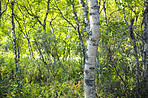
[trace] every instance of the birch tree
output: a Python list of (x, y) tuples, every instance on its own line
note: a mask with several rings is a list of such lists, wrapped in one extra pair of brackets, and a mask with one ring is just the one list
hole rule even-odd
[(95, 98), (95, 70), (96, 56), (98, 47), (98, 43), (100, 35), (100, 29), (99, 14), (99, 10), (98, 1), (96, 0), (88, 0), (89, 6), (89, 10), (90, 26), (90, 31), (88, 35), (88, 42), (86, 54), (86, 58), (84, 68), (84, 90), (85, 98)]

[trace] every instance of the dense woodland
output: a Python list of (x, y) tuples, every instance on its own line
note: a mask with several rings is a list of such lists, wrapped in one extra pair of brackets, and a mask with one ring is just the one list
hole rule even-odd
[[(84, 90), (84, 74), (86, 71), (84, 66), (88, 58), (86, 54), (89, 51), (87, 47), (89, 42), (92, 29), (90, 25), (93, 20), (89, 18), (92, 14), (89, 5), (93, 1), (97, 1), (97, 0), (0, 0), (0, 97), (3, 98), (76, 98), (89, 98), (84, 94), (86, 87)], [(148, 29), (147, 25), (148, 23), (147, 19), (148, 7), (148, 0), (98, 0), (97, 6), (99, 18), (98, 28), (92, 28), (100, 32), (97, 32), (99, 36), (97, 44), (97, 49), (95, 55), (95, 69), (90, 69), (95, 71), (94, 77), (95, 82), (89, 85), (94, 85), (94, 96), (97, 98), (146, 98), (148, 95), (148, 71), (147, 67), (148, 63)]]

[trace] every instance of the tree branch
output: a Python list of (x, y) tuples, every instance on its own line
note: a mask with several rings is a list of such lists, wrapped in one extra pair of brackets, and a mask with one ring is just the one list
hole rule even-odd
[[(2, 16), (2, 14), (4, 14), (4, 12), (6, 12), (7, 11), (7, 6), (9, 3), (6, 4), (6, 7), (5, 10), (4, 10), (1, 12), (1, 9), (0, 9), (0, 17)], [(1, 8), (1, 7), (0, 7)]]
[(122, 0), (120, 0), (120, 3), (122, 3), (123, 17), (124, 21), (125, 21), (126, 25), (128, 28), (129, 30), (129, 26), (128, 23), (126, 19), (125, 10)]
[(79, 1), (81, 5), (83, 10), (84, 20), (87, 34), (89, 35), (90, 31), (89, 21), (88, 14), (88, 10), (87, 10), (85, 2), (83, 0), (79, 0)]
[(65, 18), (62, 12), (58, 6), (56, 2), (55, 0), (55, 2), (56, 6), (60, 13), (63, 19), (66, 20), (76, 31), (76, 28), (69, 20)]
[(85, 62), (85, 47), (83, 41), (82, 36), (80, 32), (80, 29), (78, 17), (75, 11), (74, 4), (74, 2), (71, 4), (73, 13), (75, 16), (77, 27), (78, 36), (81, 43), (81, 47), (84, 58), (84, 64)]
[(29, 12), (28, 9), (24, 6), (23, 6), (29, 15), (32, 16), (37, 19), (37, 20), (40, 24), (41, 25), (43, 26), (42, 22), (39, 20), (39, 16), (35, 15), (34, 14)]
[(45, 30), (46, 24), (47, 16), (48, 16), (50, 8), (49, 9), (49, 4), (50, 0), (48, 0), (47, 3), (47, 11), (45, 15), (44, 21), (43, 25)]

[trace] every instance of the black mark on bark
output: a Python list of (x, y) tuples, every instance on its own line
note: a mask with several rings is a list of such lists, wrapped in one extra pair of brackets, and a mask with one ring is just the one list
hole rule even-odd
[(94, 85), (94, 80), (85, 79), (85, 84), (88, 86), (94, 86), (95, 84)]
[(89, 69), (94, 70), (95, 68), (94, 67), (90, 67)]
[(87, 70), (83, 71), (88, 75), (89, 71)]

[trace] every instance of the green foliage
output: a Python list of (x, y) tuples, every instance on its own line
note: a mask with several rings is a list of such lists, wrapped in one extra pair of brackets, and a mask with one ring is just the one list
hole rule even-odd
[[(74, 14), (72, 10), (71, 4), (74, 4), (75, 10), (78, 17), (79, 25), (79, 30), (82, 36), (84, 47), (86, 47), (88, 38), (85, 29), (85, 25), (84, 21), (83, 12), (78, 0), (49, 0), (49, 11), (47, 10), (48, 4), (47, 0), (16, 0), (14, 7), (14, 15), (17, 49), (17, 57), (18, 61), (17, 65), (18, 69), (16, 72), (16, 68), (14, 60), (14, 50), (12, 29), (11, 18), (11, 0), (1, 0), (2, 11), (5, 11), (0, 18), (0, 87), (0, 97), (3, 98), (7, 97), (10, 98), (50, 98), (48, 97), (55, 98), (53, 97), (62, 98), (84, 98), (83, 83), (83, 79), (84, 61), (83, 63), (84, 56), (82, 53), (82, 49), (81, 44), (77, 30), (78, 23)], [(143, 37), (143, 28), (141, 28), (142, 21), (143, 17), (143, 12), (144, 0), (121, 0), (124, 2), (122, 3), (118, 0), (106, 0), (106, 17), (104, 14), (103, 4), (103, 0), (102, 0), (100, 8), (100, 21), (101, 35), (99, 44), (97, 57), (99, 60), (96, 70), (95, 78), (96, 84), (96, 98), (121, 98), (125, 97), (130, 98), (134, 96), (138, 96), (142, 98), (145, 95), (147, 95), (147, 88), (145, 88), (146, 82), (146, 77), (144, 76), (143, 49), (144, 42)], [(130, 36), (128, 29), (123, 19), (123, 15), (122, 4), (124, 4), (125, 10), (126, 20), (130, 26), (130, 21), (133, 17), (135, 20), (133, 27), (136, 40), (137, 54), (131, 53), (134, 49), (133, 41)], [(137, 78), (136, 70), (137, 72), (137, 64), (135, 60), (136, 57), (138, 57), (139, 63), (139, 69), (140, 73)], [(137, 93), (137, 87), (140, 90)], [(5, 12), (6, 6), (7, 10)], [(107, 23), (104, 21), (107, 20)]]

